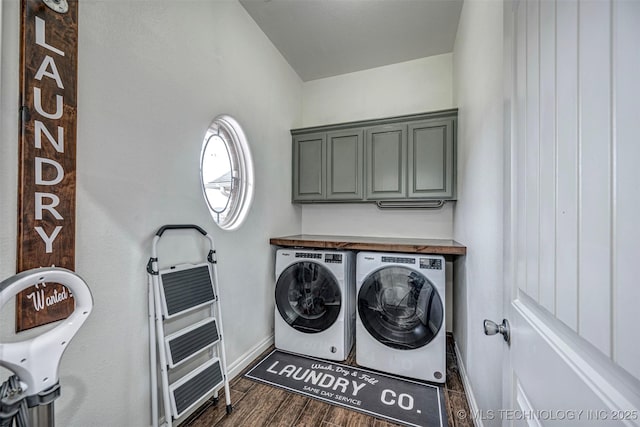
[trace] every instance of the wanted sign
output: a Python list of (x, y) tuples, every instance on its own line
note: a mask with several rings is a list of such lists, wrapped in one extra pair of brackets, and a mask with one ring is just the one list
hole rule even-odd
[(392, 422), (412, 426), (447, 426), (446, 415), (444, 408), (444, 400), (439, 387), (395, 377), (380, 373), (327, 361), (300, 356), (275, 350), (244, 375), (249, 378), (265, 383), (376, 417), (387, 419)]

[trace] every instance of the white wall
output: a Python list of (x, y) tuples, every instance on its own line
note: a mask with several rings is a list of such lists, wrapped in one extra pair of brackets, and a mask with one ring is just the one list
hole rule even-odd
[(303, 234), (315, 234), (357, 236), (429, 238), (451, 239), (453, 234), (453, 203), (446, 203), (441, 209), (433, 210), (417, 210), (406, 209), (382, 210), (372, 203), (365, 203), (361, 204), (328, 204), (302, 205), (303, 218), (302, 229)]
[(482, 321), (486, 318), (498, 321), (502, 320), (503, 252), (503, 147), (502, 68), (503, 23), (502, 1), (469, 0), (464, 3), (458, 28), (453, 57), (455, 101), (459, 108), (458, 131), (458, 201), (454, 209), (453, 234), (455, 239), (468, 245), (467, 255), (455, 262), (454, 283), (454, 333), (476, 402), (480, 409), (497, 411), (501, 406), (502, 378), (501, 365), (503, 340), (483, 335)]
[(307, 82), (303, 83), (303, 126), (311, 126), (424, 112), (445, 109), (453, 107), (452, 78), (452, 54), (448, 53), (409, 61)]
[[(302, 118), (302, 127), (378, 118), (453, 108), (452, 63), (452, 54), (445, 54), (303, 83)], [(444, 208), (434, 211), (380, 210), (372, 204), (358, 204), (302, 205), (302, 232), (306, 234), (327, 234), (336, 235), (452, 238), (452, 206), (449, 202)]]
[[(57, 424), (67, 426), (146, 425), (149, 421), (149, 396), (146, 267), (153, 233), (166, 223), (197, 223), (211, 232), (216, 241), (228, 360), (231, 364), (272, 333), (273, 252), (267, 240), (270, 236), (300, 233), (301, 211), (290, 203), (290, 168), (272, 165), (291, 165), (289, 129), (301, 125), (301, 81), (237, 1), (159, 1), (83, 2), (79, 5), (79, 36), (76, 271), (88, 281), (96, 301), (93, 313), (64, 356), (61, 368), (62, 398), (56, 402)], [(256, 193), (253, 207), (244, 225), (235, 233), (217, 230), (203, 202), (199, 185), (198, 164), (202, 138), (213, 116), (223, 113), (233, 114), (244, 127), (256, 162)], [(19, 1), (2, 1), (2, 122), (0, 152), (0, 277), (5, 278), (15, 273), (16, 212)], [(159, 249), (165, 264), (198, 260), (193, 241), (180, 244), (169, 235)], [(8, 307), (1, 323), (3, 335), (12, 334), (12, 307)]]

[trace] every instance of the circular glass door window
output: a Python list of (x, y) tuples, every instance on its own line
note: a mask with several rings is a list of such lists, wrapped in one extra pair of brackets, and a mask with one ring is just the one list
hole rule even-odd
[(337, 281), (330, 271), (322, 265), (314, 262), (302, 261), (290, 266), (284, 270), (277, 280), (275, 292), (276, 307), (284, 320), (295, 329), (308, 333), (317, 333), (329, 328), (337, 320), (341, 306), (341, 292)]
[(395, 266), (380, 269), (368, 276), (363, 283), (358, 294), (358, 308), (360, 319), (368, 332), (378, 341), (392, 348), (409, 350), (421, 347), (433, 340), (442, 326), (444, 319), (443, 305), (440, 297), (434, 286), (425, 276), (408, 268)]

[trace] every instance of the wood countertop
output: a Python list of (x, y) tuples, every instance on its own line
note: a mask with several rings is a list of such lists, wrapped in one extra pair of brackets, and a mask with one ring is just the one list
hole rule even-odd
[(300, 247), (318, 249), (333, 249), (348, 250), (394, 252), (449, 255), (465, 255), (467, 247), (453, 240), (443, 239), (424, 239), (402, 238), (378, 237), (337, 236), (321, 235), (293, 235), (291, 236), (275, 237), (270, 239), (270, 244), (286, 247)]

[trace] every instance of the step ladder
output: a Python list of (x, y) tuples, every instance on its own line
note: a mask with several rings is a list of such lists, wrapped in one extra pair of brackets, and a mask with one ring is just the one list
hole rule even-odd
[[(152, 255), (147, 264), (149, 295), (149, 330), (152, 425), (172, 427), (172, 423), (213, 396), (217, 404), (219, 390), (224, 387), (227, 415), (232, 412), (221, 321), (221, 313), (216, 265), (216, 254), (213, 238), (198, 225), (163, 225), (153, 238)], [(166, 230), (195, 230), (209, 240), (210, 248), (205, 261), (194, 264), (181, 264), (159, 271), (158, 266), (157, 244)], [(168, 334), (164, 331), (173, 321), (181, 326), (177, 331)], [(160, 424), (161, 413), (157, 407), (160, 399), (163, 407), (164, 423)], [(162, 397), (158, 399), (158, 375), (161, 382)]]

